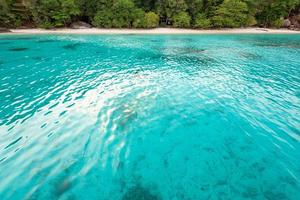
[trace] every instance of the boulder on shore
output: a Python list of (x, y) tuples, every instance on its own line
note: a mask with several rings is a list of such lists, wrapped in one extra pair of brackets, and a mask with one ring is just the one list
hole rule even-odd
[(73, 22), (70, 26), (70, 28), (77, 29), (83, 29), (89, 28), (93, 27), (89, 24), (85, 22), (79, 21), (75, 22)]
[(300, 15), (295, 15), (289, 18), (289, 19), (291, 23), (290, 27), (289, 28), (293, 30), (299, 30), (300, 28)]
[(291, 25), (291, 21), (289, 19), (285, 19), (283, 22), (283, 27), (285, 28), (289, 28)]
[(0, 33), (10, 32), (10, 30), (6, 28), (2, 27), (0, 27)]

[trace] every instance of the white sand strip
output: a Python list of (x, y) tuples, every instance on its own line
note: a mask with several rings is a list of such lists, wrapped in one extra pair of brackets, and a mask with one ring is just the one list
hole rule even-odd
[(204, 30), (186, 29), (166, 28), (144, 29), (100, 29), (96, 28), (80, 29), (72, 29), (64, 28), (62, 29), (52, 29), (48, 30), (44, 29), (11, 29), (11, 33), (1, 33), (4, 34), (300, 34), (300, 31), (296, 31), (285, 29), (275, 29), (255, 28), (251, 28), (229, 29), (224, 29)]

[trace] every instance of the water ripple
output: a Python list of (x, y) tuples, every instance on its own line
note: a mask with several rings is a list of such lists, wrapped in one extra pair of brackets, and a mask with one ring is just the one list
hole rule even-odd
[(0, 59), (0, 193), (1, 199), (164, 199), (215, 199), (221, 196), (225, 199), (300, 199), (300, 117), (300, 40), (300, 36), (269, 35), (163, 36), (125, 35), (103, 36), (72, 36), (44, 35), (31, 37), (19, 36), (1, 36)]

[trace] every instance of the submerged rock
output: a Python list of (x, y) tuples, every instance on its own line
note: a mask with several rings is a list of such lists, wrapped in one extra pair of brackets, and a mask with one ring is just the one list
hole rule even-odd
[(142, 187), (138, 185), (131, 188), (123, 195), (122, 200), (160, 200), (161, 198), (157, 195), (152, 194), (150, 191), (145, 188)]
[(289, 27), (290, 29), (295, 30), (300, 30), (300, 15), (295, 15), (291, 17), (290, 16), (289, 20), (291, 24)]
[(14, 40), (12, 41), (19, 40), (31, 40), (34, 38), (32, 37), (25, 37), (22, 36), (18, 37), (1, 37), (0, 40)]
[(0, 27), (0, 33), (10, 32), (10, 30), (6, 28), (2, 27)]
[(129, 108), (128, 108), (124, 110), (123, 113), (120, 123), (121, 128), (123, 129), (131, 122), (136, 119), (138, 115), (136, 111)]
[(72, 187), (72, 185), (69, 179), (65, 178), (67, 179), (62, 180), (62, 182), (60, 182), (57, 186), (56, 184), (55, 193), (56, 196), (60, 196), (62, 195)]
[(283, 23), (283, 27), (285, 28), (289, 28), (291, 25), (291, 21), (289, 19), (285, 19)]
[(69, 44), (62, 47), (65, 49), (70, 50), (74, 50), (79, 46), (81, 45), (77, 43), (73, 43), (75, 44)]
[(36, 42), (41, 43), (46, 43), (55, 42), (55, 40), (47, 39), (45, 40), (39, 40)]
[(8, 50), (10, 51), (23, 51), (28, 50), (28, 48), (24, 48), (20, 47), (21, 48), (12, 48)]

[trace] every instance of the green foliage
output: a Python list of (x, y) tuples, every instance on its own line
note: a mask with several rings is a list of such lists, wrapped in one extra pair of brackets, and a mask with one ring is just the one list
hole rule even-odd
[(101, 11), (97, 12), (97, 13), (94, 18), (92, 22), (93, 25), (97, 27), (106, 28), (112, 28), (113, 13), (109, 10), (105, 11)]
[(136, 7), (143, 9), (146, 12), (148, 12), (155, 9), (155, 3), (158, 1), (154, 0), (134, 0), (134, 5), (135, 3)]
[(197, 14), (197, 18), (196, 16), (194, 27), (197, 28), (201, 28), (205, 29), (213, 27), (212, 26), (211, 20), (207, 18), (204, 14), (199, 14), (198, 16)]
[(275, 20), (272, 22), (271, 21), (271, 26), (277, 28), (281, 28), (283, 26), (284, 20), (285, 19), (282, 18)]
[(164, 0), (162, 1), (157, 1), (156, 6), (156, 13), (158, 13), (160, 17), (165, 23), (166, 25), (170, 25), (172, 21), (174, 16), (181, 12), (185, 12), (187, 9), (188, 8), (186, 2), (183, 0)]
[(135, 7), (134, 3), (130, 0), (117, 0), (112, 6), (111, 8), (99, 11), (97, 13), (93, 19), (92, 24), (97, 27), (110, 28), (144, 28), (145, 26), (145, 15), (146, 17), (144, 10)]
[(79, 9), (74, 0), (32, 0), (31, 5), (31, 14), (32, 12), (34, 22), (39, 26), (44, 28), (59, 27), (65, 26), (69, 23), (71, 22), (72, 16), (75, 16), (79, 14)]
[(13, 17), (12, 13), (8, 12), (10, 11), (8, 2), (1, 0), (0, 1), (0, 26), (8, 26)]
[(25, 16), (14, 8), (16, 0), (0, 0), (0, 26), (9, 27), (15, 27), (26, 24), (33, 24), (36, 26), (46, 28), (68, 26), (71, 22), (79, 20), (91, 23), (96, 27), (111, 28), (151, 28), (159, 26), (169, 26), (180, 27), (209, 28), (238, 27), (258, 25), (268, 27), (280, 27), (283, 19), (295, 17), (300, 14), (300, 0), (25, 0)]
[(256, 16), (258, 23), (266, 27), (267, 26), (274, 26), (274, 23), (281, 18), (287, 17), (293, 9), (300, 5), (300, 1), (298, 0), (262, 0), (258, 3), (257, 7), (257, 11)]
[(193, 23), (194, 23), (199, 14), (204, 12), (203, 7), (205, 1), (203, 0), (186, 0), (187, 8), (187, 10), (189, 14), (191, 17)]
[(146, 13), (141, 9), (136, 9), (133, 13), (133, 22), (132, 27), (137, 28), (153, 28), (157, 27), (159, 23), (159, 19), (158, 15), (151, 11)]
[(154, 28), (158, 26), (159, 24), (159, 16), (153, 12), (149, 12), (145, 14), (145, 18), (144, 23), (145, 23), (144, 28)]
[(132, 18), (133, 22), (132, 23), (132, 27), (137, 28), (144, 28), (145, 20), (145, 14), (144, 10), (143, 10), (139, 8), (136, 9), (135, 8), (132, 14)]
[(114, 4), (112, 8), (113, 16), (112, 22), (112, 26), (116, 28), (130, 28), (131, 26), (132, 18), (132, 14), (135, 8), (134, 3), (130, 0), (117, 0)]
[(247, 25), (249, 15), (247, 4), (239, 0), (224, 0), (224, 1), (217, 9), (214, 13), (214, 17), (212, 18), (213, 24), (217, 27), (227, 27), (231, 28), (244, 26)]
[(6, 27), (11, 27), (18, 26), (20, 24), (20, 20), (18, 20), (16, 15), (15, 14), (11, 12), (11, 8), (12, 2), (11, 0), (0, 0), (0, 28), (1, 26)]
[(186, 28), (190, 27), (190, 24), (191, 18), (188, 14), (187, 12), (181, 12), (177, 14), (173, 17), (173, 26), (175, 27), (182, 28)]
[(257, 25), (257, 22), (254, 16), (250, 15), (247, 20), (246, 24), (249, 26), (253, 26)]

